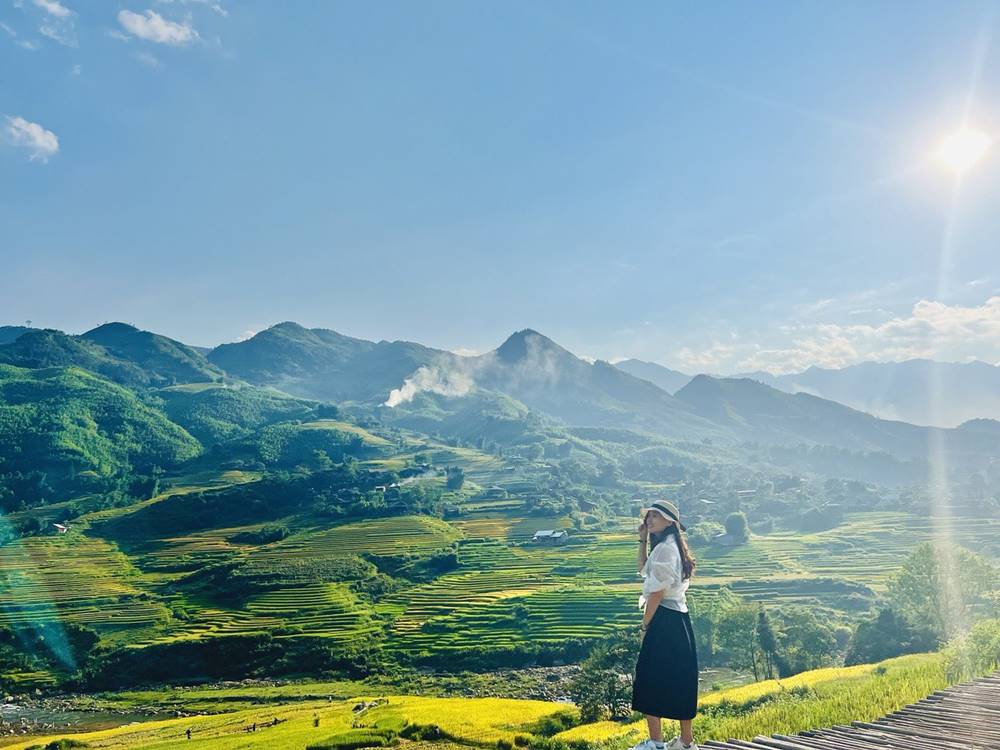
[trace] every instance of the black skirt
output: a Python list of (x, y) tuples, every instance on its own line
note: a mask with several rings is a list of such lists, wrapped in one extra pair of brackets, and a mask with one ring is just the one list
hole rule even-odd
[(693, 719), (697, 711), (698, 683), (698, 664), (696, 646), (689, 613), (658, 606), (649, 624), (640, 649), (633, 680), (631, 706), (644, 714), (673, 719)]

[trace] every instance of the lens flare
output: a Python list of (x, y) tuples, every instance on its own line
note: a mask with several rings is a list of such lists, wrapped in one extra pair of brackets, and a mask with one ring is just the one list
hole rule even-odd
[(942, 142), (937, 154), (938, 158), (947, 168), (956, 173), (961, 174), (969, 170), (983, 159), (991, 148), (993, 140), (988, 134), (980, 130), (972, 128), (962, 128), (946, 137)]

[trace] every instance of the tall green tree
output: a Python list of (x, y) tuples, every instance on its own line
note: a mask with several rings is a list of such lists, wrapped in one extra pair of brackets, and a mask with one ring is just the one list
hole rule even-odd
[(775, 675), (775, 665), (778, 652), (778, 643), (771, 620), (763, 606), (762, 605), (757, 615), (756, 632), (757, 638), (763, 658), (763, 664), (766, 679), (773, 679)]
[(890, 582), (887, 594), (888, 600), (895, 610), (916, 626), (929, 628), (941, 642), (966, 630), (978, 619), (1000, 615), (1000, 569), (986, 558), (960, 546), (924, 542), (916, 547)]

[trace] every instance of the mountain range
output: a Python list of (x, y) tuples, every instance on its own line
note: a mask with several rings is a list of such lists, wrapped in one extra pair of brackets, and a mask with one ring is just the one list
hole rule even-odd
[[(274, 389), (298, 398), (328, 402), (443, 434), (460, 432), (464, 438), (485, 424), (523, 424), (528, 414), (565, 425), (624, 429), (673, 439), (779, 445), (824, 445), (856, 452), (880, 452), (906, 459), (925, 457), (932, 444), (958, 462), (1000, 457), (1000, 423), (981, 418), (953, 429), (935, 429), (877, 416), (802, 390), (803, 383), (841, 392), (845, 398), (864, 391), (901, 389), (899, 394), (882, 394), (901, 404), (920, 401), (904, 384), (935, 382), (938, 372), (960, 373), (951, 377), (971, 378), (974, 373), (985, 404), (1000, 398), (1000, 381), (991, 392), (991, 366), (979, 363), (972, 369), (928, 363), (896, 368), (897, 381), (884, 375), (892, 369), (860, 366), (841, 371), (810, 369), (800, 381), (786, 375), (767, 384), (762, 376), (724, 379), (701, 374), (674, 388), (685, 376), (654, 364), (633, 360), (617, 365), (583, 360), (538, 332), (530, 329), (515, 332), (495, 350), (471, 358), (412, 342), (367, 341), (325, 329), (312, 329), (284, 321), (240, 342), (224, 344), (205, 353), (178, 341), (121, 323), (108, 323), (76, 337), (54, 330), (26, 329), (0, 348), (0, 362), (22, 368), (78, 367), (130, 388), (161, 388), (184, 383), (244, 384)], [(968, 408), (966, 394), (947, 391), (945, 403), (959, 402), (954, 411)], [(872, 386), (868, 372), (883, 373), (883, 380)]]
[[(761, 371), (740, 374), (732, 377), (752, 379), (788, 393), (805, 393), (835, 401), (885, 419), (906, 421), (913, 424), (952, 427), (972, 419), (985, 418), (1000, 419), (1000, 367), (979, 361), (964, 363), (937, 362), (924, 359), (914, 359), (900, 362), (866, 362), (838, 369), (811, 367), (800, 373), (777, 375)], [(694, 377), (655, 363), (630, 359), (615, 363), (620, 369), (653, 383), (670, 393), (676, 393)]]

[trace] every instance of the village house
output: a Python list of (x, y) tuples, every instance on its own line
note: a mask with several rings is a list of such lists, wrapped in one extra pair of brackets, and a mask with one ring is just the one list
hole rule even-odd
[(536, 531), (532, 539), (533, 542), (546, 545), (560, 545), (565, 544), (568, 540), (568, 532), (564, 530), (553, 530), (549, 529)]

